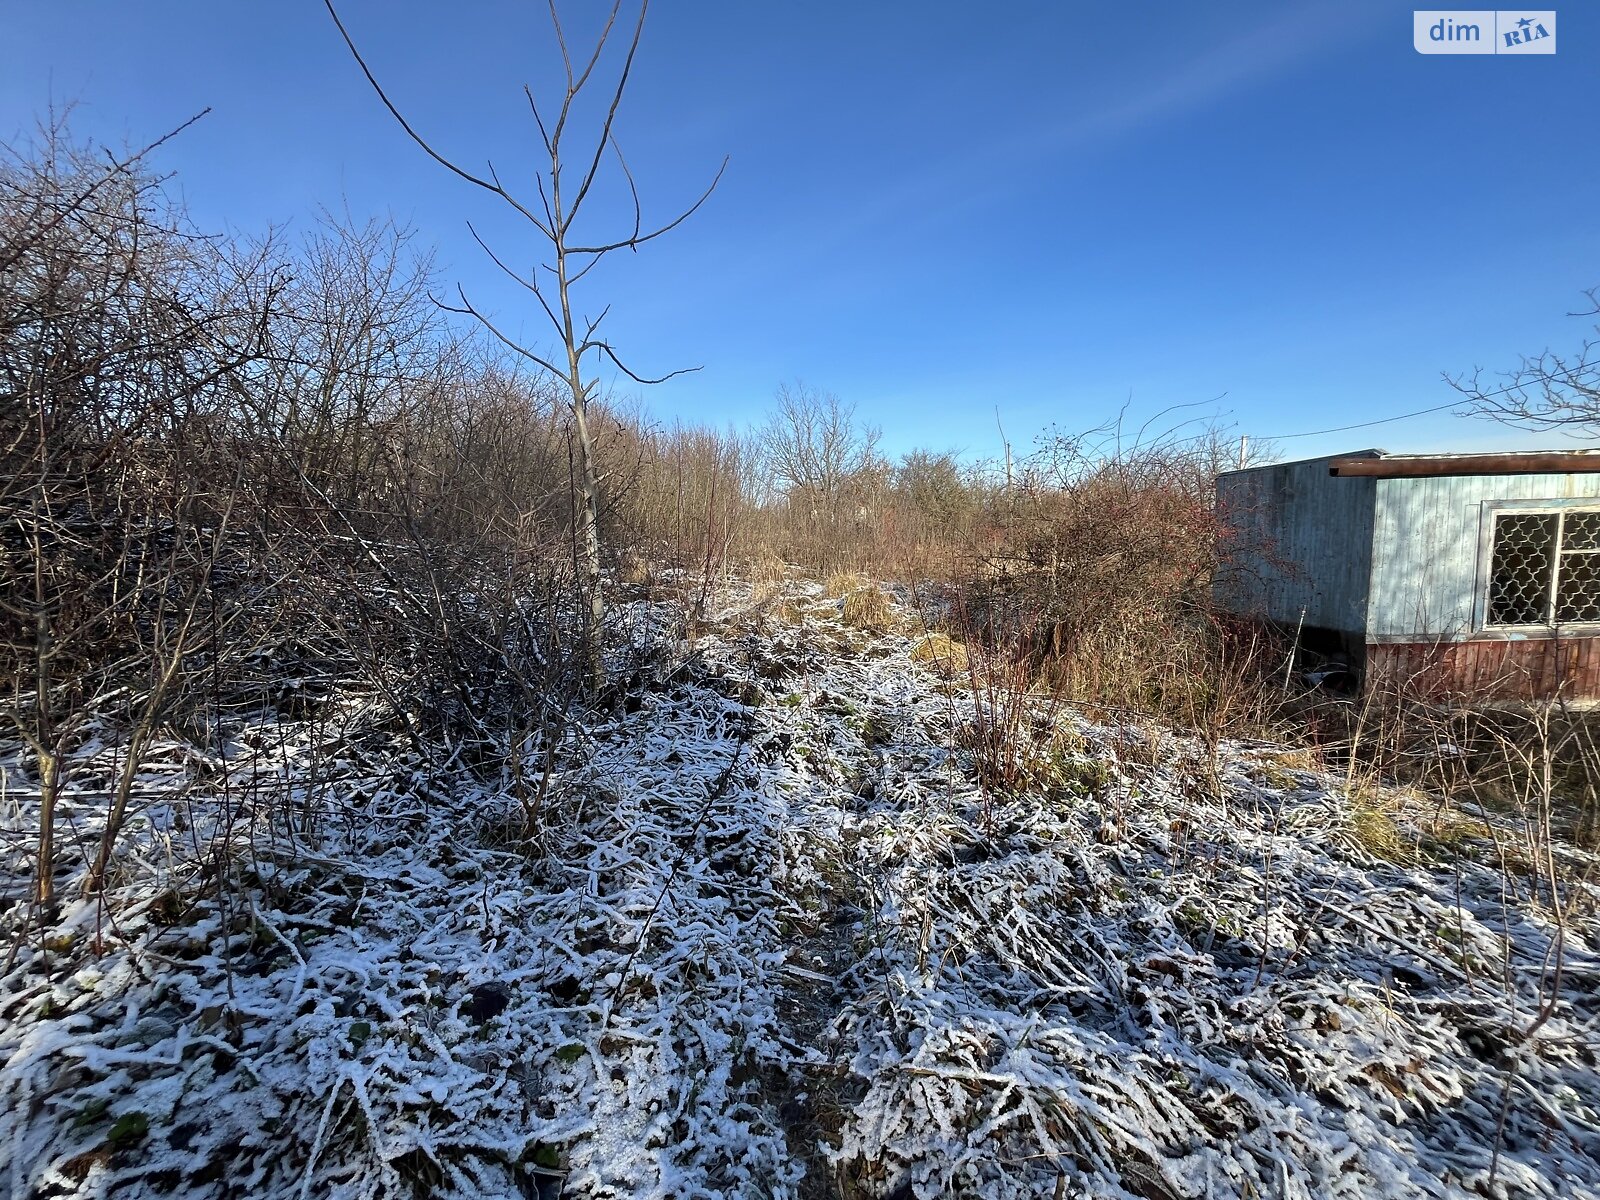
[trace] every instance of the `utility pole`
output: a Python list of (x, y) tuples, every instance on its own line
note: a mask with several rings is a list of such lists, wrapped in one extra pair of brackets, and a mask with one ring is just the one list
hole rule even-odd
[(1012, 454), (1010, 443), (1006, 438), (1001, 421), (998, 406), (995, 409), (997, 425), (1003, 444), (1005, 460), (1005, 488), (1008, 501), (1011, 497), (1013, 490), (1013, 477)]

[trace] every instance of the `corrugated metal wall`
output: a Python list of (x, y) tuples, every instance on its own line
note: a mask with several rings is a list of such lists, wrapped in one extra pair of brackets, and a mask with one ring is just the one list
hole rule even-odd
[(1532, 500), (1600, 497), (1600, 474), (1550, 474), (1540, 475), (1386, 479), (1377, 481), (1367, 625), (1369, 639), (1457, 639), (1471, 636), (1480, 575), (1478, 562), (1485, 502), (1496, 500)]
[(1372, 553), (1376, 479), (1329, 476), (1329, 458), (1255, 468), (1222, 474), (1217, 481), (1219, 514), (1234, 534), (1224, 552), (1227, 561), (1213, 588), (1217, 602), (1226, 611), (1265, 617), (1291, 627), (1299, 623), (1303, 609), (1305, 625), (1359, 635), (1364, 631)]
[(1390, 642), (1367, 647), (1366, 676), (1369, 684), (1403, 688), (1412, 695), (1443, 699), (1458, 697), (1524, 702), (1557, 696), (1569, 701), (1590, 701), (1600, 698), (1600, 638), (1579, 637), (1447, 642)]

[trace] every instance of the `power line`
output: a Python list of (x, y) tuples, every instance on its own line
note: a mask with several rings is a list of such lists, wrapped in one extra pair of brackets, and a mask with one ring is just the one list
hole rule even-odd
[(1487, 399), (1523, 390), (1531, 384), (1563, 382), (1570, 384), (1577, 376), (1600, 372), (1600, 363), (1596, 365), (1560, 375), (1537, 375), (1494, 391), (1475, 393), (1444, 404), (1384, 418), (1325, 429), (1263, 437), (1256, 435), (1260, 441), (1282, 441), (1369, 428), (1455, 408), (1475, 400)]
[(1291, 440), (1372, 427), (1438, 412), (1457, 407), (1465, 401), (1456, 400), (1448, 403), (1420, 410), (1365, 422), (1318, 430), (1262, 437), (1258, 436), (1258, 440), (1271, 441)]

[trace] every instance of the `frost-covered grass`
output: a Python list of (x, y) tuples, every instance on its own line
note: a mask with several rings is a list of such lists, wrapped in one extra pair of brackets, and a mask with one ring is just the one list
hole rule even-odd
[[(1378, 858), (1338, 781), (1274, 763), (1261, 747), (1224, 744), (1216, 762), (1179, 736), (1149, 738), (1059, 715), (1034, 735), (1056, 769), (1023, 794), (985, 794), (961, 745), (974, 705), (961, 676), (913, 660), (913, 638), (854, 627), (820, 587), (786, 583), (782, 606), (734, 592), (694, 647), (668, 646), (620, 712), (573, 729), (536, 839), (524, 840), (508, 786), (448, 759), (425, 761), (353, 700), (315, 723), (243, 718), (209, 751), (172, 738), (152, 747), (140, 814), (107, 904), (74, 901), (48, 931), (21, 927), (25, 903), (9, 909), (15, 937), (0, 1005), (0, 1192), (22, 1196), (574, 1197), (1600, 1195), (1600, 932), (1591, 883), (1569, 885), (1558, 946), (1552, 899), (1467, 834), (1452, 851)], [(3, 747), (7, 895), (25, 891), (36, 784), (16, 747)], [(77, 752), (66, 823), (90, 839), (117, 756), (110, 734)], [(1593, 875), (1593, 860), (1563, 847), (1567, 876)]]

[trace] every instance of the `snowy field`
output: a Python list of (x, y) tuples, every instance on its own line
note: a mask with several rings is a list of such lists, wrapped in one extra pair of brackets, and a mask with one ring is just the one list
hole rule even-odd
[[(1414, 852), (1374, 858), (1352, 799), (1275, 747), (1224, 744), (1216, 756), (1182, 738), (1061, 718), (1033, 734), (1052, 758), (1051, 783), (1015, 796), (984, 796), (956, 734), (973, 716), (971, 693), (910, 656), (916, 632), (862, 633), (814, 586), (758, 604), (735, 594), (695, 642), (660, 641), (628, 702), (567, 738), (536, 843), (522, 844), (509, 782), (480, 778), (460, 760), (423, 758), (360, 697), (334, 697), (310, 720), (242, 719), (209, 749), (169, 737), (152, 748), (110, 904), (74, 900), (48, 932), (25, 929), (27, 903), (12, 902), (0, 1010), (0, 1195), (16, 1197), (918, 1197), (1600, 1197), (1600, 923), (1594, 859), (1560, 848), (1564, 894), (1536, 885), (1519, 824), (1451, 819), (1447, 837), (1426, 805), (1400, 818)], [(15, 744), (0, 743), (6, 897), (26, 895), (38, 786)], [(69, 853), (93, 836), (118, 763), (115, 746), (89, 741), (70, 764)], [(666, 610), (637, 605), (636, 628), (664, 627)]]

